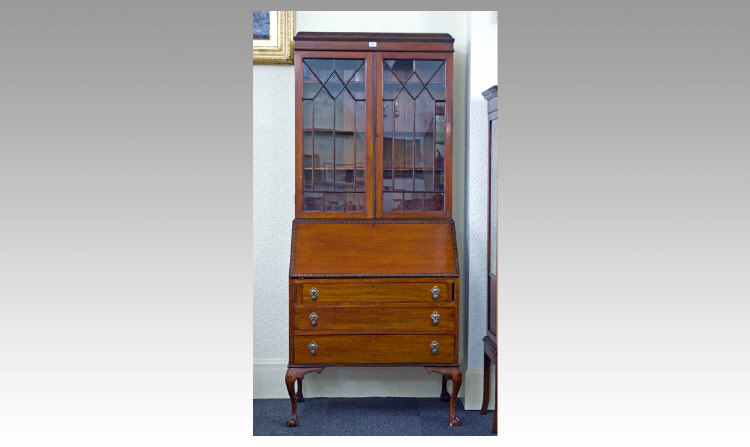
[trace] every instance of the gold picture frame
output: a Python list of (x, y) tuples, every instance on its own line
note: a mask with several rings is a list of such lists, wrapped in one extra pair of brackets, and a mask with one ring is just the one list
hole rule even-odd
[(295, 21), (294, 11), (268, 11), (268, 24), (269, 26), (268, 39), (253, 39), (253, 64), (294, 64), (294, 44), (293, 40)]

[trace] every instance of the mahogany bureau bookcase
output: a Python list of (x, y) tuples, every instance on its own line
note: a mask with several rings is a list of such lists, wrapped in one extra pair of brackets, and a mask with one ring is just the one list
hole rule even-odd
[[(289, 279), (289, 364), (285, 379), (293, 409), (285, 425), (298, 426), (297, 403), (303, 401), (302, 378), (309, 372), (321, 373), (326, 367), (359, 366), (418, 366), (443, 375), (441, 400), (449, 400), (449, 424), (461, 425), (455, 414), (455, 403), (462, 379), (458, 361), (459, 309), (459, 280), (455, 228), (451, 215), (453, 37), (445, 34), (335, 33), (299, 32), (295, 38), (295, 110), (296, 136), (295, 203)], [(448, 395), (446, 381), (454, 383)]]

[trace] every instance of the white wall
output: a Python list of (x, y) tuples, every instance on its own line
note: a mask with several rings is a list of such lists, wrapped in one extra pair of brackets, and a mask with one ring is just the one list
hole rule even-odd
[[(254, 397), (287, 397), (282, 379), (288, 359), (288, 275), (292, 221), (294, 217), (294, 115), (293, 66), (253, 65), (253, 174), (254, 201), (253, 205), (254, 317)], [(453, 217), (456, 223), (460, 266), (463, 280), (465, 195), (467, 24), (467, 12), (382, 12), (311, 12), (297, 11), (295, 31), (382, 32), (416, 32), (449, 33), (455, 38), (454, 69), (454, 134)], [(348, 368), (340, 371), (333, 368), (318, 376), (313, 374), (306, 382), (305, 394), (313, 397), (317, 395), (335, 396), (374, 395), (405, 396), (437, 396), (441, 379), (434, 374), (428, 376), (421, 368)], [(464, 364), (465, 353), (459, 352), (459, 360)], [(466, 296), (463, 282), (462, 298)], [(462, 312), (466, 301), (462, 299)]]

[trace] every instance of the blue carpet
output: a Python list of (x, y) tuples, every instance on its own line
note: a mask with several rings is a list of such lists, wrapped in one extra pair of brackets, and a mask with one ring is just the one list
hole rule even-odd
[(460, 400), (456, 401), (456, 414), (462, 422), (462, 426), (452, 427), (448, 424), (449, 402), (442, 401), (438, 398), (408, 398), (380, 397), (358, 398), (305, 398), (304, 402), (298, 403), (298, 413), (299, 427), (286, 427), (285, 422), (291, 411), (290, 399), (253, 399), (253, 435), (258, 436), (280, 436), (285, 435), (308, 436), (396, 436), (400, 435), (413, 436), (490, 436), (494, 414), (491, 410), (481, 416), (478, 411), (465, 411)]

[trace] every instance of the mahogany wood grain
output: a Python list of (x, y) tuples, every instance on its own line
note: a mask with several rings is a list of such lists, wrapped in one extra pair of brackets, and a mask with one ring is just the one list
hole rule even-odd
[[(450, 303), (453, 297), (452, 290), (452, 282), (446, 281), (444, 277), (435, 279), (421, 282), (412, 282), (405, 280), (386, 281), (384, 280), (370, 281), (358, 279), (344, 280), (334, 280), (335, 282), (325, 282), (321, 280), (307, 281), (297, 281), (295, 291), (297, 304), (313, 304), (320, 305), (334, 303), (406, 303), (439, 304)], [(437, 286), (440, 290), (437, 300), (433, 298), (432, 288)], [(310, 292), (314, 287), (317, 291), (316, 299), (312, 300)]]
[[(454, 331), (455, 311), (454, 307), (425, 307), (413, 308), (374, 306), (362, 307), (321, 307), (307, 306), (296, 308), (294, 316), (295, 334), (332, 334), (344, 332), (350, 334), (378, 334), (399, 333), (416, 334), (420, 333), (429, 334), (447, 334), (452, 335)], [(438, 324), (434, 325), (431, 316), (435, 312), (439, 312)], [(314, 327), (309, 316), (313, 311), (317, 316)]]
[[(344, 363), (351, 364), (404, 363), (448, 363), (455, 362), (454, 335), (433, 334), (435, 335), (299, 335), (294, 337), (294, 356), (295, 364), (303, 365), (330, 364)], [(314, 341), (318, 346), (315, 355), (311, 355), (308, 344)], [(438, 354), (433, 354), (430, 345), (432, 341), (437, 341), (439, 345)]]
[(293, 228), (291, 276), (298, 278), (318, 275), (333, 276), (366, 276), (370, 275), (389, 276), (458, 276), (458, 267), (455, 243), (455, 228), (452, 220), (396, 221), (370, 220), (324, 221), (294, 219)]

